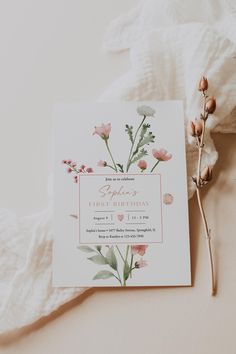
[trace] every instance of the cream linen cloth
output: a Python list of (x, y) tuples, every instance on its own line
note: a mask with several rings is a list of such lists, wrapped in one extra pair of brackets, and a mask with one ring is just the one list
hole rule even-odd
[[(140, 2), (136, 8), (113, 22), (106, 36), (104, 46), (109, 50), (115, 51), (130, 49), (131, 69), (120, 78), (102, 95), (101, 100), (153, 100), (176, 99), (185, 101), (185, 119), (194, 119), (199, 112), (200, 96), (195, 89), (201, 75), (206, 75), (210, 83), (210, 93), (217, 98), (217, 109), (214, 115), (207, 122), (209, 130), (217, 132), (236, 132), (236, 112), (234, 108), (236, 104), (236, 5), (234, 1), (220, 0), (148, 0)], [(7, 210), (0, 210), (0, 333), (4, 333), (27, 325), (50, 313), (63, 304), (83, 293), (87, 289), (77, 288), (52, 288), (51, 284), (52, 272), (52, 242), (53, 234), (51, 222), (52, 218), (52, 209), (50, 205), (48, 209), (37, 215), (19, 218)], [(189, 181), (196, 168), (196, 155), (190, 141), (186, 141)], [(214, 164), (217, 159), (217, 152), (208, 133), (204, 162)], [(189, 182), (189, 196), (193, 195), (193, 187)], [(174, 134), (170, 128), (170, 134)]]

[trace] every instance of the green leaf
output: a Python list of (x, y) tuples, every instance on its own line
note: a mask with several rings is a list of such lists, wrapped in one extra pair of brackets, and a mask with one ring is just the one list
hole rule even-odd
[(107, 252), (106, 255), (106, 259), (109, 265), (115, 270), (117, 270), (117, 265), (118, 267), (117, 260), (116, 255), (115, 255), (113, 247), (110, 247)]
[(96, 251), (92, 248), (88, 246), (80, 246), (77, 248), (84, 252), (89, 253), (94, 252)]
[(122, 165), (118, 163), (117, 164), (117, 165), (119, 169), (120, 172), (124, 173), (124, 170), (123, 165)]
[(105, 270), (101, 270), (103, 271), (99, 271), (93, 278), (93, 280), (102, 279), (107, 279), (112, 277), (116, 277), (115, 276), (112, 272)]
[(130, 267), (127, 261), (126, 261), (124, 265), (124, 280), (127, 280), (129, 276), (130, 272)]
[(126, 129), (125, 130), (127, 133), (132, 144), (134, 142), (133, 135), (133, 126), (128, 126), (130, 125), (126, 124)]
[(150, 124), (143, 124), (142, 129), (141, 127), (140, 137), (139, 141), (143, 139), (147, 131), (150, 127)]
[(105, 257), (101, 255), (97, 255), (87, 258), (89, 260), (97, 264), (102, 265), (103, 265), (108, 263)]
[(153, 132), (149, 132), (140, 142), (138, 146), (139, 146), (139, 148), (147, 144), (148, 145), (149, 143), (153, 143), (155, 138), (155, 136), (151, 133)]
[(95, 248), (96, 248), (98, 252), (100, 252), (102, 247), (101, 245), (96, 245)]
[(143, 157), (147, 155), (147, 150), (143, 149), (141, 150), (140, 151), (133, 159), (132, 159), (130, 164), (132, 164), (136, 162), (142, 158)]

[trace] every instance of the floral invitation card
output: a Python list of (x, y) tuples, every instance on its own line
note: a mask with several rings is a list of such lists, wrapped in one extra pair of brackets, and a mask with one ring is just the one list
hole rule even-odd
[(184, 124), (182, 103), (178, 101), (155, 102), (101, 103), (58, 104), (55, 111), (54, 168), (54, 233), (53, 282), (54, 286), (100, 286), (142, 286), (191, 285), (189, 242), (186, 169)]

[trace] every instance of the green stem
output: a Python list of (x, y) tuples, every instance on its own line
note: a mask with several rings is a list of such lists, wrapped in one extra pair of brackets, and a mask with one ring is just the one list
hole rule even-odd
[(125, 262), (125, 260), (118, 246), (117, 245), (115, 246), (118, 251), (121, 258), (122, 258), (123, 262)]
[(127, 246), (126, 251), (125, 259), (124, 266), (124, 281), (123, 285), (126, 286), (125, 271), (125, 269), (127, 262), (129, 250), (129, 246)]
[(108, 167), (114, 170), (115, 171), (117, 171), (115, 168), (108, 164), (107, 163), (105, 167)]
[(160, 160), (158, 160), (154, 165), (152, 169), (151, 170), (152, 173), (158, 164), (159, 164)]
[(135, 134), (132, 145), (131, 146), (131, 147), (127, 163), (126, 171), (127, 173), (130, 167), (131, 162), (131, 158), (133, 150), (134, 145), (137, 137), (137, 135), (144, 122), (146, 118), (145, 114)]
[(113, 157), (110, 149), (108, 144), (108, 140), (106, 139), (105, 138), (105, 143), (109, 154), (113, 163), (114, 169), (117, 173), (117, 169), (116, 164)]
[(117, 268), (117, 273), (119, 280), (119, 281), (122, 287), (122, 283), (120, 274)]
[[(122, 282), (120, 274), (117, 268), (116, 272), (117, 271), (118, 278), (114, 273), (115, 278), (118, 280), (122, 287)], [(100, 255), (104, 257), (101, 251), (97, 250), (95, 251)]]
[(134, 255), (132, 254), (131, 258), (130, 269), (130, 276), (132, 279), (132, 273), (133, 267), (132, 269)]
[[(118, 277), (114, 274), (114, 276), (119, 282), (121, 284), (122, 287), (122, 283), (119, 274), (118, 274)], [(118, 272), (117, 272), (118, 273)]]

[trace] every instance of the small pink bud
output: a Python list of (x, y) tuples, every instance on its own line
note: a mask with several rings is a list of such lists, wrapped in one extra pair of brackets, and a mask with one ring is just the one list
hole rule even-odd
[(208, 80), (203, 76), (200, 80), (198, 88), (199, 91), (203, 91), (203, 92), (207, 90), (208, 88)]
[(135, 262), (135, 268), (141, 268), (147, 266), (147, 262), (141, 258), (141, 259)]
[(68, 173), (71, 173), (72, 171), (71, 167), (70, 169), (69, 167), (67, 170)]
[(208, 99), (206, 103), (206, 110), (208, 114), (213, 114), (216, 108), (216, 101), (214, 97), (212, 97)]
[(142, 171), (146, 169), (147, 169), (147, 162), (145, 160), (141, 160), (138, 162), (138, 166)]
[(65, 164), (67, 163), (67, 160), (62, 160), (62, 163)]
[(67, 164), (71, 164), (72, 162), (72, 160), (67, 160)]
[(80, 168), (82, 170), (83, 170), (87, 167), (85, 165), (81, 165)]
[(100, 160), (97, 164), (97, 166), (102, 167), (106, 167), (107, 166), (107, 162), (102, 160)]
[(89, 173), (93, 173), (93, 169), (90, 167), (86, 169), (86, 172)]

